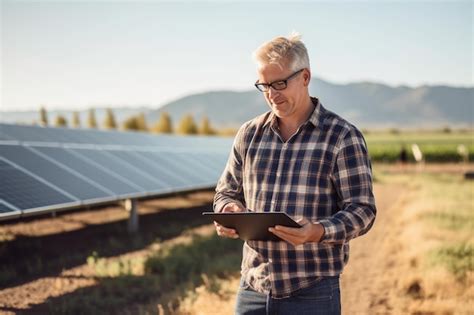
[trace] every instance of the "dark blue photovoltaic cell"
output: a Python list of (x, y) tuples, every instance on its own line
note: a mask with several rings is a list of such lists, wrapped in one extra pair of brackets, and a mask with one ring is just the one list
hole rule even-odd
[(38, 155), (22, 146), (0, 145), (0, 155), (7, 159), (24, 168), (30, 172), (36, 175), (70, 194), (79, 200), (85, 200), (99, 198), (104, 198), (111, 195), (93, 186), (88, 182), (72, 173), (59, 167), (55, 164)]
[(1, 160), (0, 161), (0, 175), (1, 179), (0, 184), (0, 198), (15, 206), (20, 209), (29, 209), (48, 206), (56, 204), (61, 204), (73, 202), (73, 200), (64, 195), (43, 183), (15, 168), (9, 164)]
[(217, 182), (218, 178), (220, 175), (225, 165), (225, 161), (224, 163), (218, 163), (214, 162), (214, 159), (212, 155), (207, 153), (200, 152), (198, 153), (194, 153), (190, 154), (190, 157), (196, 161), (196, 162), (201, 164), (203, 169), (205, 169), (208, 175), (212, 180)]
[(22, 126), (3, 124), (1, 127), (1, 132), (7, 136), (19, 141), (51, 141), (44, 134), (44, 128), (35, 127), (29, 126)]
[(160, 188), (167, 189), (171, 189), (177, 185), (179, 185), (179, 181), (177, 182), (175, 177), (165, 172), (160, 171), (156, 168), (154, 164), (150, 165), (145, 162), (141, 163), (140, 158), (136, 158), (139, 154), (128, 151), (121, 151), (118, 150), (114, 151), (110, 151), (109, 153), (133, 166), (133, 167), (138, 169), (147, 177), (151, 178), (156, 181), (160, 183)]
[(78, 153), (100, 165), (104, 168), (118, 175), (127, 180), (131, 183), (139, 187), (141, 192), (152, 192), (157, 191), (163, 188), (163, 185), (156, 181), (148, 177), (137, 171), (137, 169), (130, 165), (124, 162), (113, 155), (103, 151), (88, 149), (71, 149), (75, 152)]
[(175, 164), (177, 171), (181, 173), (187, 173), (192, 177), (194, 182), (205, 183), (216, 181), (211, 175), (207, 169), (197, 160), (197, 154), (189, 153), (176, 153), (172, 152), (174, 153), (162, 154), (164, 159), (167, 159)]
[(195, 183), (200, 185), (203, 181), (202, 177), (189, 161), (183, 162), (176, 153), (164, 152), (157, 153), (153, 152), (151, 155), (156, 164), (162, 167), (166, 167), (180, 175), (190, 186)]
[(155, 162), (149, 152), (128, 152), (135, 157), (136, 162), (142, 164), (142, 167), (146, 168), (150, 173), (158, 179), (167, 182), (168, 186), (173, 187), (177, 189), (185, 188), (189, 186), (189, 182), (186, 181), (180, 174), (176, 172), (172, 169), (166, 167)]
[(4, 133), (3, 134), (3, 129), (4, 129), (3, 125), (0, 124), (0, 140), (14, 140), (13, 138), (9, 136)]
[(130, 194), (138, 192), (139, 190), (120, 177), (115, 175), (114, 173), (107, 172), (102, 168), (92, 163), (87, 162), (87, 160), (81, 158), (67, 149), (55, 147), (35, 147), (34, 149), (43, 153), (83, 175), (98, 184), (113, 192), (117, 196)]

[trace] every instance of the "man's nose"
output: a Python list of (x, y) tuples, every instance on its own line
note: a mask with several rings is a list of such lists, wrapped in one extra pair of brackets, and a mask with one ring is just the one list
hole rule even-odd
[(274, 89), (273, 87), (269, 87), (268, 93), (268, 97), (271, 99), (272, 99), (279, 95), (280, 93), (279, 91)]

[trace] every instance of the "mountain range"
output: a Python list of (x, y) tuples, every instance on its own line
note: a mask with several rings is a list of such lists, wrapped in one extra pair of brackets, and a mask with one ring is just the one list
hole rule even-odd
[[(382, 84), (366, 82), (346, 84), (333, 84), (323, 80), (313, 78), (310, 87), (310, 94), (319, 98), (322, 104), (328, 109), (337, 113), (351, 122), (363, 128), (379, 128), (392, 127), (409, 128), (420, 127), (433, 128), (446, 126), (461, 127), (473, 127), (474, 88), (439, 86), (424, 86), (413, 88), (404, 86), (392, 87)], [(153, 120), (157, 119), (160, 113), (164, 111), (168, 112), (174, 120), (187, 113), (193, 114), (195, 118), (200, 119), (203, 115), (207, 115), (212, 123), (219, 126), (236, 126), (270, 109), (260, 92), (251, 90), (242, 92), (224, 91), (217, 91), (191, 95), (167, 104), (159, 109), (148, 113), (147, 117)]]
[[(456, 128), (473, 128), (474, 87), (428, 86), (413, 87), (403, 86), (393, 87), (378, 83), (365, 82), (345, 84), (336, 84), (313, 77), (310, 86), (310, 94), (319, 98), (322, 104), (328, 109), (335, 112), (361, 128), (436, 128), (449, 126)], [(263, 96), (256, 89), (247, 91), (212, 91), (190, 95), (183, 97), (157, 108), (151, 105), (140, 108), (113, 108), (116, 118), (119, 123), (131, 115), (144, 112), (150, 125), (154, 123), (162, 112), (169, 112), (175, 126), (184, 114), (192, 114), (196, 121), (200, 121), (204, 115), (208, 117), (212, 125), (219, 128), (228, 127), (236, 128), (246, 121), (269, 110)], [(0, 122), (11, 122), (31, 123), (38, 118), (38, 112), (34, 111), (24, 112), (12, 112), (2, 111), (0, 115)], [(71, 117), (72, 111), (49, 111), (49, 118), (52, 123), (55, 115), (60, 114)], [(105, 108), (96, 108), (96, 116), (99, 123), (104, 122)], [(80, 111), (81, 121), (86, 122), (86, 111)]]

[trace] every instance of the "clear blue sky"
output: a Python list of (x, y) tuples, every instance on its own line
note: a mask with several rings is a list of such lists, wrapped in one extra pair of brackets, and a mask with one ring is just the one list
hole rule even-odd
[(375, 81), (395, 86), (400, 85), (417, 86), (427, 84), (432, 85), (473, 86), (473, 2), (439, 1), (414, 2), (410, 1), (389, 2), (385, 1), (277, 2), (198, 2), (184, 1), (176, 3), (159, 1), (23, 1), (1, 0), (1, 110), (36, 110), (42, 103), (50, 109), (81, 109), (93, 106), (144, 106), (157, 107), (171, 100), (193, 93), (212, 90), (252, 90), (256, 75), (251, 53), (259, 44), (278, 35), (286, 35), (295, 30), (301, 33), (309, 51), (313, 75), (335, 83), (344, 83), (358, 81)]

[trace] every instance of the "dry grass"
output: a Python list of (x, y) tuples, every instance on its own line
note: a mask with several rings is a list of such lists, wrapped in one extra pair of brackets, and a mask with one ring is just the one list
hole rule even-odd
[[(411, 188), (409, 199), (402, 221), (406, 226), (400, 237), (406, 247), (405, 253), (411, 269), (403, 278), (401, 290), (406, 292), (409, 298), (408, 309), (412, 314), (470, 314), (474, 313), (473, 303), (474, 299), (474, 277), (472, 247), (474, 239), (472, 234), (474, 218), (473, 200), (474, 182), (466, 181), (460, 176), (440, 174), (432, 175), (422, 174), (408, 180)], [(463, 252), (464, 255), (452, 255), (459, 247), (472, 249)]]
[[(342, 292), (343, 314), (412, 314), (423, 315), (474, 314), (473, 228), (474, 216), (473, 200), (474, 182), (464, 180), (457, 166), (426, 166), (423, 173), (419, 173), (416, 168), (401, 169), (397, 167), (376, 165), (376, 178), (375, 192), (379, 212), (373, 229), (366, 235), (351, 242), (351, 257), (342, 277)], [(192, 286), (184, 291), (173, 283), (165, 293), (159, 285), (160, 294), (154, 294), (152, 288), (154, 275), (147, 275), (144, 267), (148, 257), (158, 251), (192, 243), (192, 234), (207, 236), (215, 233), (212, 225), (195, 226), (191, 228), (183, 228), (183, 224), (190, 224), (179, 219), (179, 227), (186, 230), (162, 240), (141, 242), (141, 246), (116, 246), (104, 238), (102, 252), (110, 246), (119, 248), (118, 255), (98, 256), (91, 255), (74, 268), (65, 268), (61, 273), (41, 277), (25, 283), (0, 290), (0, 311), (47, 310), (50, 304), (57, 313), (68, 313), (85, 303), (92, 304), (96, 299), (102, 301), (104, 296), (122, 298), (118, 304), (112, 300), (102, 306), (109, 309), (118, 308), (122, 314), (232, 314), (239, 280), (238, 270), (227, 278), (202, 275), (202, 284), (197, 287)], [(44, 237), (49, 233), (71, 233), (85, 225), (90, 227), (105, 220), (108, 224), (124, 218), (124, 214), (118, 210), (106, 209), (102, 212), (76, 213), (52, 219), (18, 223), (0, 227), (0, 233), (6, 242), (22, 237)], [(158, 211), (163, 207), (186, 207), (192, 205), (209, 203), (214, 193), (208, 193), (156, 201), (148, 201), (140, 206), (143, 213)], [(157, 229), (163, 233), (174, 227), (168, 224)], [(148, 229), (155, 230), (160, 221), (156, 221)], [(58, 234), (54, 240), (69, 240)], [(132, 292), (137, 299), (128, 297)], [(82, 241), (85, 234), (78, 234)], [(96, 232), (103, 233), (103, 227)]]
[[(342, 294), (343, 314), (402, 314), (425, 315), (474, 314), (474, 281), (472, 249), (474, 213), (473, 202), (474, 182), (464, 180), (460, 172), (443, 173), (442, 169), (437, 169), (433, 172), (418, 173), (416, 169), (394, 172), (393, 167), (376, 166), (377, 174), (376, 195), (379, 213), (375, 226), (367, 235), (352, 241), (350, 261), (342, 277)], [(203, 285), (181, 301), (177, 314), (231, 314), (234, 307), (238, 278), (225, 281), (220, 285), (228, 292), (224, 295), (211, 293)]]

